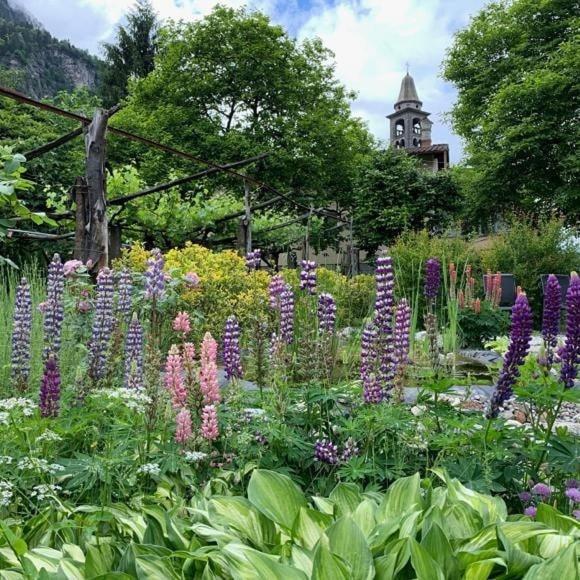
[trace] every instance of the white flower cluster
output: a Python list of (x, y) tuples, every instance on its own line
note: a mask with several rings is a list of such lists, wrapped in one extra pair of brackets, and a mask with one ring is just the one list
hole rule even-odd
[(138, 468), (138, 472), (143, 474), (155, 476), (160, 474), (160, 468), (158, 464), (154, 463), (147, 463)]
[(5, 507), (9, 505), (12, 499), (13, 495), (13, 486), (10, 482), (6, 481), (0, 481), (0, 506)]
[(196, 462), (200, 462), (207, 458), (208, 454), (203, 452), (195, 451), (186, 451), (184, 455), (184, 456), (187, 461)]
[(41, 435), (36, 438), (36, 443), (47, 442), (52, 442), (61, 441), (62, 437), (49, 429), (46, 429)]
[(64, 466), (55, 463), (49, 464), (47, 460), (43, 459), (26, 457), (19, 460), (17, 465), (18, 469), (23, 470), (37, 470), (49, 474), (53, 475), (60, 471), (64, 471)]
[(0, 412), (0, 425), (8, 425), (10, 416), (8, 412)]
[(12, 464), (13, 460), (13, 457), (9, 456), (0, 456), (0, 465), (8, 465)]
[(151, 401), (150, 397), (140, 390), (124, 388), (119, 388), (115, 389), (101, 389), (93, 392), (93, 396), (99, 396), (119, 401), (129, 409), (133, 410), (138, 413), (142, 413), (145, 412), (147, 406)]
[(48, 497), (54, 496), (58, 494), (58, 492), (62, 490), (62, 487), (54, 484), (41, 484), (33, 487), (33, 491), (30, 493), (31, 497), (34, 497), (38, 499), (38, 501), (44, 501)]
[(21, 397), (19, 398), (12, 397), (7, 399), (0, 399), (0, 410), (7, 412), (9, 412), (15, 409), (22, 411), (23, 415), (28, 416), (33, 415), (37, 406), (33, 400)]

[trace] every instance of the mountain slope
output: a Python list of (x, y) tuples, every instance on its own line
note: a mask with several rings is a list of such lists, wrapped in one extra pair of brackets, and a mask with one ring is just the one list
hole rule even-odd
[(67, 41), (57, 40), (45, 30), (30, 16), (5, 0), (0, 0), (0, 84), (7, 84), (31, 96), (38, 98), (53, 96), (60, 90), (71, 90), (77, 87), (86, 87), (93, 91), (98, 84), (99, 60), (88, 53), (73, 46)]

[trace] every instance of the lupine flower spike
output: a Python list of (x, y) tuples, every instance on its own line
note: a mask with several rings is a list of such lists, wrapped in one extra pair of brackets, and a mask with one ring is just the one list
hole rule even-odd
[(317, 282), (316, 264), (314, 261), (302, 260), (301, 263), (300, 284), (300, 288), (308, 293), (312, 295), (316, 293), (316, 280)]
[(143, 329), (135, 313), (128, 328), (125, 345), (125, 386), (128, 388), (139, 389), (143, 388)]
[(15, 304), (13, 318), (12, 350), (11, 357), (11, 362), (12, 378), (18, 390), (22, 391), (26, 390), (30, 370), (32, 315), (32, 307), (30, 287), (25, 277), (23, 277), (16, 291)]
[(39, 307), (44, 315), (44, 331), (45, 349), (44, 353), (46, 358), (51, 354), (57, 357), (60, 349), (62, 325), (64, 316), (64, 306), (63, 302), (64, 286), (64, 270), (59, 254), (55, 254), (48, 268), (47, 291), (46, 301)]
[(221, 399), (219, 388), (217, 369), (217, 343), (213, 338), (209, 332), (205, 334), (201, 345), (200, 366), (200, 388), (204, 404), (209, 405), (215, 403), (219, 403)]
[(318, 306), (318, 316), (319, 328), (322, 333), (329, 334), (333, 334), (335, 329), (337, 306), (336, 308), (336, 303), (332, 295), (328, 293), (322, 293), (319, 295)]
[(533, 316), (525, 293), (521, 293), (517, 298), (512, 310), (511, 320), (510, 341), (496, 388), (493, 394), (487, 415), (490, 419), (498, 416), (501, 405), (512, 395), (514, 385), (519, 375), (519, 368), (523, 363), (528, 353), (531, 341)]
[(146, 298), (151, 300), (154, 299), (159, 300), (164, 296), (165, 290), (165, 277), (163, 272), (164, 266), (164, 259), (160, 250), (156, 248), (151, 251), (151, 256), (147, 261), (147, 269), (145, 275), (145, 294)]
[(434, 301), (437, 297), (440, 284), (440, 264), (437, 258), (431, 258), (427, 260), (425, 267), (425, 274), (424, 295), (428, 301)]
[(124, 322), (128, 321), (132, 311), (132, 293), (133, 287), (131, 273), (128, 269), (124, 268), (118, 275), (117, 288), (117, 296), (116, 313), (119, 320)]
[(403, 298), (399, 303), (396, 310), (394, 334), (394, 352), (397, 368), (406, 366), (409, 359), (410, 335), (411, 310), (406, 299)]
[(182, 407), (179, 411), (176, 417), (176, 426), (175, 441), (179, 444), (184, 445), (191, 439), (192, 435), (192, 422), (191, 415), (190, 411), (186, 408)]
[(294, 294), (289, 284), (285, 284), (285, 288), (280, 297), (280, 332), (282, 340), (287, 344), (291, 344), (293, 342), (294, 322)]
[(60, 403), (60, 391), (61, 381), (60, 374), (57, 363), (53, 355), (50, 354), (45, 364), (43, 376), (41, 380), (39, 399), (40, 412), (42, 417), (57, 417), (59, 413)]
[(560, 378), (566, 388), (572, 388), (578, 373), (578, 366), (580, 363), (580, 279), (576, 272), (572, 272), (566, 298), (567, 315), (566, 320), (566, 338), (564, 346), (559, 351), (559, 356), (562, 362), (561, 367)]
[(271, 279), (268, 290), (269, 292), (269, 304), (271, 309), (276, 310), (280, 309), (281, 299), (282, 294), (286, 288), (286, 284), (284, 280), (280, 274), (275, 274)]
[(223, 341), (223, 351), (224, 367), (227, 379), (230, 380), (234, 378), (241, 378), (243, 373), (242, 369), (240, 347), (239, 341), (240, 339), (240, 329), (239, 324), (235, 316), (231, 316), (227, 319), (226, 323)]
[(182, 358), (176, 345), (172, 345), (168, 354), (165, 369), (165, 385), (171, 396), (173, 409), (177, 410), (185, 406), (187, 401), (187, 392), (184, 383)]
[(217, 413), (216, 408), (212, 405), (206, 405), (202, 410), (201, 433), (202, 437), (210, 441), (216, 440), (219, 435)]
[(556, 275), (550, 274), (547, 279), (544, 294), (543, 310), (542, 331), (547, 364), (551, 366), (553, 362), (554, 349), (557, 347), (557, 339), (559, 328), (560, 314), (561, 288)]
[(376, 344), (378, 351), (378, 379), (385, 398), (389, 396), (393, 386), (392, 382), (395, 375), (395, 367), (393, 337), (394, 291), (394, 270), (391, 256), (378, 257), (375, 276), (377, 290), (375, 308), (375, 317), (374, 321), (378, 332)]
[(101, 379), (105, 375), (107, 363), (110, 338), (114, 323), (113, 305), (114, 301), (114, 283), (112, 271), (107, 268), (103, 268), (99, 273), (97, 277), (95, 314), (93, 321), (93, 327), (91, 339), (89, 347), (89, 374), (95, 380)]
[(173, 322), (172, 326), (174, 331), (181, 333), (184, 337), (191, 332), (191, 326), (189, 314), (186, 312), (179, 312), (176, 316)]

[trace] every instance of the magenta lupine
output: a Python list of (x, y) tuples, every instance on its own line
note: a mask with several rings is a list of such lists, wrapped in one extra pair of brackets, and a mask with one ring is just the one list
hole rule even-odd
[(300, 288), (308, 293), (312, 295), (316, 293), (316, 283), (317, 281), (316, 264), (314, 261), (302, 260), (301, 263), (300, 284)]
[(41, 309), (44, 315), (44, 336), (45, 348), (44, 353), (46, 359), (51, 353), (57, 358), (60, 348), (62, 327), (64, 316), (64, 305), (63, 301), (64, 287), (64, 270), (59, 254), (55, 254), (48, 268), (47, 287), (47, 295)]
[(332, 441), (325, 439), (315, 441), (314, 453), (314, 457), (315, 461), (328, 464), (330, 465), (334, 465), (338, 463), (339, 459), (337, 447)]
[(208, 331), (204, 337), (201, 347), (200, 364), (200, 373), (199, 377), (200, 383), (200, 388), (204, 404), (209, 405), (215, 403), (219, 403), (221, 399), (218, 380), (217, 361), (217, 343)]
[(192, 430), (192, 420), (190, 411), (186, 407), (182, 407), (176, 415), (176, 425), (175, 440), (178, 444), (183, 445), (187, 443), (191, 439), (193, 431)]
[(402, 298), (396, 309), (394, 333), (394, 356), (397, 369), (407, 365), (409, 360), (410, 334), (411, 310), (406, 299)]
[(151, 251), (151, 256), (147, 261), (147, 269), (145, 275), (145, 298), (159, 300), (164, 296), (165, 292), (164, 259), (162, 252), (156, 248)]
[(228, 380), (235, 378), (241, 378), (243, 374), (241, 361), (240, 342), (240, 326), (235, 316), (230, 316), (226, 322), (223, 340), (223, 355), (225, 375)]
[(550, 274), (547, 280), (544, 292), (543, 310), (542, 333), (546, 354), (547, 364), (551, 365), (553, 361), (554, 350), (557, 345), (557, 337), (559, 329), (561, 293), (561, 288), (556, 275)]
[(293, 342), (294, 326), (294, 294), (290, 285), (286, 284), (285, 288), (280, 297), (280, 334), (282, 339), (286, 344), (290, 344)]
[(125, 386), (128, 388), (143, 389), (143, 330), (136, 314), (134, 314), (127, 331), (125, 346), (125, 359), (124, 372)]
[(27, 279), (23, 277), (16, 291), (13, 321), (11, 364), (12, 379), (19, 390), (24, 391), (26, 389), (30, 371), (32, 316), (32, 305), (30, 289)]
[(58, 417), (60, 406), (60, 393), (61, 377), (55, 357), (51, 353), (48, 357), (45, 363), (43, 377), (42, 375), (39, 397), (39, 406), (42, 417)]
[(336, 320), (336, 314), (337, 308), (336, 303), (332, 295), (328, 293), (320, 293), (318, 301), (318, 318), (319, 328), (322, 333), (330, 334), (334, 333)]
[(214, 405), (205, 405), (202, 411), (201, 424), (201, 434), (204, 439), (211, 441), (216, 440), (219, 434), (218, 424), (217, 411)]
[(437, 297), (440, 285), (441, 277), (440, 272), (441, 268), (439, 260), (436, 258), (431, 258), (427, 260), (425, 267), (425, 272), (424, 295), (428, 301), (434, 301)]
[(118, 322), (127, 322), (131, 316), (132, 308), (132, 296), (133, 286), (131, 272), (125, 268), (118, 274), (117, 285), (117, 292), (116, 315), (118, 319)]
[(276, 310), (280, 309), (281, 301), (281, 296), (286, 288), (286, 284), (284, 280), (280, 274), (275, 274), (271, 279), (269, 285), (269, 304), (271, 309)]
[(246, 267), (250, 270), (259, 270), (261, 263), (261, 249), (257, 249), (246, 254)]
[(378, 333), (376, 327), (373, 323), (369, 323), (364, 326), (361, 336), (361, 353), (360, 374), (363, 387), (363, 394), (365, 403), (380, 403), (383, 399), (383, 390), (377, 376), (378, 353), (377, 348)]
[(580, 279), (576, 272), (572, 272), (569, 286), (566, 297), (566, 338), (563, 346), (558, 353), (561, 360), (561, 366), (560, 379), (564, 384), (566, 388), (572, 388), (578, 373), (578, 366), (580, 363)]
[(518, 296), (512, 309), (511, 320), (510, 340), (508, 349), (504, 357), (503, 365), (487, 414), (488, 418), (497, 417), (501, 406), (512, 394), (514, 385), (519, 375), (519, 368), (523, 363), (528, 353), (531, 341), (533, 316), (526, 294), (522, 292)]
[(177, 410), (185, 406), (187, 402), (187, 391), (184, 384), (183, 367), (183, 362), (180, 354), (179, 349), (176, 345), (172, 345), (168, 353), (165, 368), (164, 382), (166, 388), (170, 394), (173, 408)]
[(95, 313), (94, 316), (91, 340), (89, 346), (89, 374), (95, 380), (101, 379), (105, 375), (108, 356), (109, 354), (109, 343), (114, 324), (114, 285), (113, 274), (111, 270), (107, 268), (103, 268), (99, 273), (97, 277)]

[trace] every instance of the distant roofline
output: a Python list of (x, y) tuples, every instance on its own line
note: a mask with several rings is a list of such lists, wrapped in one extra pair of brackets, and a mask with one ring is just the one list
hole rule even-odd
[(407, 111), (419, 112), (427, 116), (429, 116), (431, 113), (425, 111), (421, 109), (417, 109), (412, 107), (406, 107), (404, 108), (396, 111), (387, 115), (386, 114), (386, 118), (391, 118), (401, 114)]

